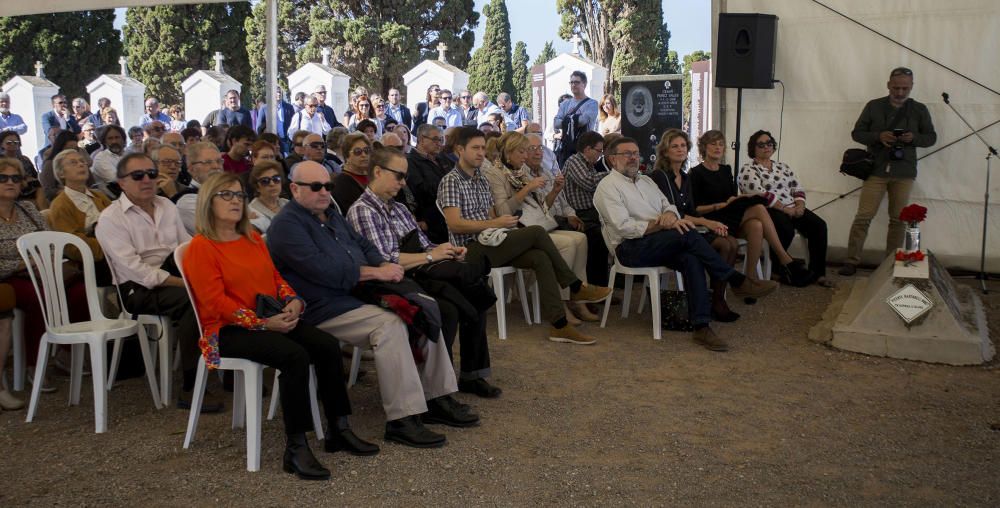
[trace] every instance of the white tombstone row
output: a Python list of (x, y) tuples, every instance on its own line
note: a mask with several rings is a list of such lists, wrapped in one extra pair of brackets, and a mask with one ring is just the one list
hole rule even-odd
[(350, 77), (339, 70), (330, 66), (330, 57), (331, 53), (328, 48), (322, 48), (322, 63), (308, 62), (288, 76), (289, 98), (293, 97), (299, 92), (303, 92), (308, 95), (313, 93), (319, 85), (323, 85), (327, 90), (326, 103), (334, 109), (338, 119), (350, 108), (349, 100), (350, 84)]
[(44, 77), (43, 66), (39, 61), (36, 65), (36, 76), (15, 76), (2, 85), (2, 91), (10, 95), (11, 101), (11, 111), (19, 115), (23, 118), (28, 129), (26, 134), (21, 136), (22, 144), (21, 150), (25, 156), (32, 158), (47, 142), (41, 127), (41, 116), (52, 109), (51, 102), (51, 97), (59, 92), (59, 86)]
[[(184, 98), (184, 104), (185, 120), (197, 120), (201, 123), (207, 115), (213, 111), (221, 108), (226, 92), (234, 89), (240, 92), (242, 88), (242, 84), (224, 72), (222, 62), (224, 58), (220, 52), (216, 52), (214, 58), (216, 62), (214, 70), (198, 70), (182, 82), (181, 87)], [(244, 107), (252, 107), (252, 105), (245, 104)]]
[(140, 125), (141, 118), (144, 113), (144, 103), (145, 85), (137, 80), (129, 76), (125, 58), (121, 57), (119, 61), (121, 68), (120, 74), (103, 74), (87, 85), (86, 89), (89, 95), (89, 102), (94, 113), (99, 113), (97, 106), (99, 98), (108, 98), (111, 102), (112, 107), (116, 110), (120, 122), (124, 129)]
[[(608, 69), (578, 54), (563, 53), (544, 64), (544, 81), (545, 85), (544, 102), (544, 109), (542, 118), (536, 118), (536, 122), (541, 120), (546, 139), (551, 139), (554, 132), (553, 119), (558, 111), (558, 100), (561, 95), (570, 93), (570, 74), (575, 71), (582, 71), (587, 77), (586, 95), (599, 102), (604, 94), (604, 84), (608, 75)], [(574, 51), (579, 52), (578, 48)]]
[(448, 63), (445, 54), (447, 46), (442, 43), (437, 48), (439, 55), (437, 60), (425, 60), (403, 75), (403, 81), (406, 88), (405, 103), (415, 116), (417, 104), (425, 101), (427, 88), (435, 84), (441, 88), (451, 90), (455, 96), (468, 86), (469, 76), (466, 72)]

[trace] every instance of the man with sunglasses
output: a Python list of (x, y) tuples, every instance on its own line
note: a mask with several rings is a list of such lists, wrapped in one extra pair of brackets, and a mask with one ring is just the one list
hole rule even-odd
[(328, 170), (333, 175), (338, 174), (342, 172), (342, 167), (338, 165), (331, 159), (327, 158), (327, 153), (326, 151), (327, 145), (323, 138), (317, 134), (309, 134), (302, 139), (302, 150), (303, 160), (312, 161), (320, 164)]
[(712, 351), (722, 352), (728, 349), (727, 341), (715, 334), (709, 325), (711, 318), (711, 303), (705, 278), (706, 270), (713, 279), (727, 281), (737, 296), (759, 298), (766, 296), (776, 289), (777, 283), (773, 281), (755, 281), (732, 269), (696, 230), (694, 224), (683, 218), (649, 176), (639, 174), (640, 154), (637, 142), (633, 138), (621, 137), (609, 142), (604, 153), (613, 169), (597, 186), (593, 201), (602, 220), (604, 238), (622, 265), (634, 267), (649, 267), (666, 266), (683, 273), (690, 318), (695, 328), (693, 340)]
[(317, 163), (305, 160), (293, 169), (290, 186), (293, 198), (273, 219), (267, 241), (272, 258), (279, 272), (306, 302), (305, 321), (348, 343), (373, 349), (383, 406), (387, 418), (385, 439), (420, 448), (441, 447), (447, 442), (445, 436), (427, 429), (422, 422), (464, 427), (477, 425), (480, 418), (450, 396), (457, 390), (457, 383), (444, 340), (429, 340), (418, 349), (425, 360), (418, 365), (414, 361), (405, 324), (396, 314), (374, 305), (363, 303), (350, 294), (361, 281), (399, 282), (403, 277), (403, 266), (386, 261), (372, 243), (349, 226), (342, 215), (330, 206), (332, 185), (329, 172)]
[(304, 108), (293, 115), (288, 125), (287, 133), (289, 138), (294, 138), (295, 133), (299, 131), (304, 130), (314, 133), (321, 136), (325, 136), (332, 128), (331, 124), (326, 120), (323, 114), (318, 111), (319, 101), (315, 94), (304, 99)]
[(81, 128), (69, 110), (67, 99), (64, 95), (58, 94), (51, 97), (52, 109), (41, 116), (42, 132), (49, 132), (52, 128), (57, 127), (61, 130), (68, 130), (76, 134), (81, 133)]
[[(315, 89), (313, 95), (317, 100), (317, 110), (322, 116), (331, 129), (342, 125), (337, 119), (334, 109), (326, 103), (327, 93), (326, 87), (320, 83)], [(325, 132), (320, 133), (325, 135)]]
[(860, 262), (870, 223), (878, 211), (883, 198), (887, 193), (889, 224), (886, 238), (885, 255), (890, 255), (902, 246), (905, 226), (899, 218), (902, 208), (908, 204), (909, 196), (917, 174), (916, 147), (928, 147), (936, 144), (936, 135), (927, 106), (909, 97), (913, 86), (913, 72), (904, 66), (892, 69), (887, 86), (889, 95), (867, 102), (851, 133), (853, 140), (866, 146), (873, 159), (873, 171), (863, 184), (856, 213), (849, 234), (847, 260), (837, 273), (846, 276), (854, 275)]
[(444, 219), (436, 205), (439, 184), (441, 180), (453, 167), (453, 163), (441, 153), (443, 148), (445, 138), (439, 129), (427, 123), (417, 128), (417, 145), (407, 156), (408, 167), (407, 186), (411, 191), (415, 201), (414, 215), (420, 226), (426, 233), (431, 242), (438, 244), (448, 243), (448, 230)]
[(441, 105), (433, 109), (429, 112), (428, 116), (432, 121), (439, 117), (445, 118), (445, 127), (456, 127), (464, 125), (464, 120), (461, 109), (453, 104), (453, 95), (451, 91), (443, 88), (440, 92)]
[(24, 135), (27, 131), (27, 126), (21, 116), (10, 111), (10, 95), (5, 92), (0, 92), (0, 132), (5, 131), (13, 131), (20, 135)]
[(183, 225), (188, 233), (193, 236), (196, 231), (195, 217), (198, 192), (202, 183), (206, 181), (210, 175), (224, 170), (222, 155), (214, 144), (210, 142), (200, 142), (188, 146), (186, 156), (188, 170), (192, 178), (189, 187), (176, 194), (170, 199), (175, 203)]
[[(200, 333), (191, 304), (179, 273), (173, 262), (173, 249), (192, 238), (184, 228), (175, 205), (169, 200), (157, 194), (158, 171), (149, 157), (139, 152), (123, 156), (117, 167), (117, 182), (122, 190), (122, 195), (102, 212), (96, 226), (96, 236), (112, 269), (113, 277), (120, 290), (126, 308), (131, 313), (169, 316), (180, 345), (183, 376), (182, 393), (178, 395), (177, 408), (189, 409), (196, 371), (201, 355), (199, 345)], [(206, 400), (202, 407), (202, 413), (217, 412), (223, 410), (223, 403), (206, 392)]]

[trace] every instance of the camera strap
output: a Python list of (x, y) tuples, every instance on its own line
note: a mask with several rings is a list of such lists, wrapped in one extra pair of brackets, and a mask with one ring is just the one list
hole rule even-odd
[(907, 99), (902, 107), (901, 107), (896, 111), (895, 115), (889, 123), (886, 130), (892, 131), (899, 125), (906, 116), (908, 112), (909, 106), (912, 99)]

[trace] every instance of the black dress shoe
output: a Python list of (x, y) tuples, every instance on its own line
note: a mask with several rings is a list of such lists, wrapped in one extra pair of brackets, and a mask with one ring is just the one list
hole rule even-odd
[(393, 441), (408, 446), (418, 448), (437, 448), (446, 445), (446, 437), (442, 434), (437, 433), (430, 430), (425, 427), (417, 416), (408, 416), (403, 418), (386, 422), (384, 438), (387, 441)]
[(283, 462), (283, 471), (294, 474), (304, 480), (328, 480), (330, 477), (330, 471), (323, 466), (315, 457), (312, 453), (304, 434), (300, 434), (292, 436), (288, 436)]
[(424, 414), (422, 418), (424, 422), (434, 424), (442, 424), (454, 427), (469, 427), (478, 425), (480, 420), (479, 416), (468, 409), (468, 407), (460, 403), (449, 395), (446, 395), (427, 401), (428, 412)]
[(357, 456), (371, 456), (379, 453), (380, 449), (377, 445), (363, 440), (356, 436), (351, 429), (346, 429), (335, 432), (329, 429), (326, 434), (326, 438), (324, 443), (325, 451), (331, 453), (343, 450)]
[(466, 380), (458, 380), (458, 388), (460, 392), (473, 394), (485, 398), (498, 398), (502, 393), (501, 389), (490, 384), (484, 378), (476, 378), (478, 379)]

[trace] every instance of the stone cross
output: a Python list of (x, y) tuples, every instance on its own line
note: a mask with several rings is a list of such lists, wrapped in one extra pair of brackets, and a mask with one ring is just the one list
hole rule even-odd
[(128, 75), (127, 63), (127, 59), (123, 56), (122, 56), (118, 59), (118, 63), (120, 64), (120, 74), (127, 77)]
[(321, 49), (322, 61), (322, 65), (326, 66), (330, 66), (330, 57), (332, 53), (330, 49), (326, 47)]
[(221, 52), (216, 51), (213, 58), (215, 61), (215, 71), (220, 73), (224, 73), (223, 66), (223, 62), (224, 58)]
[(573, 44), (573, 54), (578, 56), (581, 55), (581, 51), (580, 47), (583, 40), (579, 34), (574, 34), (570, 40)]
[(442, 62), (446, 62), (446, 52), (448, 47), (444, 42), (439, 42), (436, 48), (439, 53), (438, 60)]
[(36, 72), (36, 76), (41, 78), (45, 78), (44, 71), (44, 66), (41, 61), (36, 61), (35, 65), (34, 65)]

